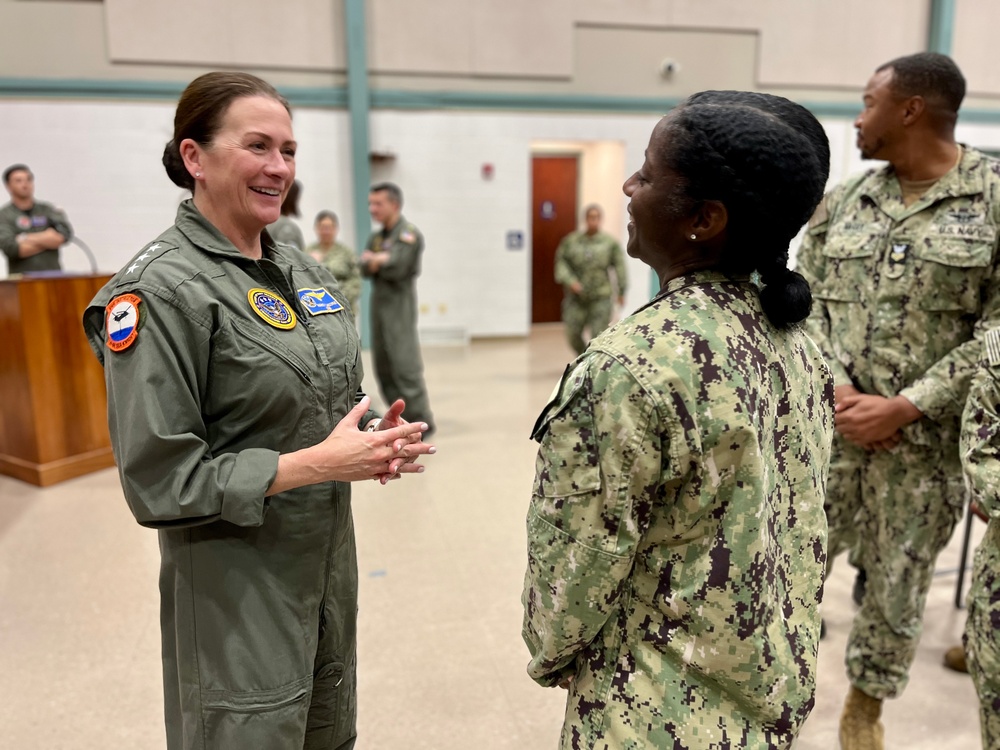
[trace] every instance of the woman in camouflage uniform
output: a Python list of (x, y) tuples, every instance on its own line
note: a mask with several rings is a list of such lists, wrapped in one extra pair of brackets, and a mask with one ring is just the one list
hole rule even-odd
[(624, 184), (631, 217), (627, 252), (649, 264), (658, 274), (662, 289), (651, 302), (592, 341), (587, 352), (569, 367), (532, 433), (540, 443), (528, 522), (529, 560), (524, 593), (524, 636), (532, 656), (528, 672), (539, 684), (569, 689), (561, 746), (564, 750), (788, 748), (813, 707), (826, 531), (823, 501), (833, 427), (832, 379), (820, 352), (800, 328), (812, 301), (804, 278), (787, 269), (787, 247), (823, 194), (830, 153), (823, 129), (808, 111), (780, 97), (739, 92), (704, 92), (690, 98), (654, 128), (643, 167)]

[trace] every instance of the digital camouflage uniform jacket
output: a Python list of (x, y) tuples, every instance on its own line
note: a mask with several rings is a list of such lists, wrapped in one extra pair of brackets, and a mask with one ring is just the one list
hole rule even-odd
[(979, 358), (980, 342), (973, 339), (1000, 322), (1000, 276), (997, 253), (1000, 218), (1000, 163), (967, 147), (957, 168), (945, 175), (918, 201), (906, 208), (893, 170), (887, 166), (858, 175), (829, 192), (813, 219), (798, 254), (798, 269), (811, 284), (815, 305), (806, 326), (829, 360), (837, 386), (852, 384), (862, 392), (890, 397), (902, 394), (927, 417), (902, 428), (906, 439), (919, 445), (942, 445), (944, 458), (957, 474), (960, 470), (957, 447), (959, 422), (971, 377)]
[(754, 284), (710, 271), (671, 280), (653, 301), (594, 340), (586, 353), (567, 368), (554, 396), (539, 418), (533, 436), (540, 441), (528, 526), (528, 568), (525, 582), (523, 635), (533, 657), (527, 672), (546, 687), (572, 676), (561, 745), (564, 750), (617, 749), (721, 750), (725, 748), (787, 748), (813, 706), (826, 529), (823, 498), (833, 427), (832, 378), (819, 350), (801, 330), (778, 331), (765, 319)]
[(973, 380), (962, 423), (961, 452), (964, 468), (974, 498), (990, 518), (986, 533), (975, 554), (973, 580), (968, 599), (968, 618), (966, 626), (966, 646), (970, 668), (980, 701), (983, 748), (1000, 748), (1000, 328), (986, 332), (982, 367)]
[(326, 252), (318, 242), (307, 247), (306, 252), (310, 254), (315, 253), (322, 256), (319, 262), (323, 265), (333, 274), (348, 300), (354, 314), (358, 316), (358, 305), (361, 293), (361, 274), (358, 264), (358, 257), (352, 249), (336, 241)]
[(589, 236), (584, 232), (576, 231), (564, 237), (557, 250), (555, 260), (554, 277), (556, 282), (567, 287), (574, 281), (578, 281), (584, 289), (580, 296), (584, 301), (610, 298), (613, 292), (608, 269), (614, 268), (617, 285), (617, 296), (624, 296), (627, 285), (627, 274), (622, 249), (618, 242), (609, 235), (599, 232), (593, 236)]

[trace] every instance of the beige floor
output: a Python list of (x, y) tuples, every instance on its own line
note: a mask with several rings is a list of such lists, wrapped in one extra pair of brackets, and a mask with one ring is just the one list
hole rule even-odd
[[(359, 750), (543, 750), (556, 748), (563, 703), (561, 691), (538, 688), (525, 676), (526, 651), (520, 639), (520, 590), (525, 561), (524, 516), (533, 474), (534, 445), (527, 439), (530, 427), (570, 356), (557, 327), (538, 327), (529, 340), (477, 342), (467, 347), (426, 349), (427, 377), (439, 427), (438, 450), (424, 475), (380, 486), (370, 482), (356, 486), (355, 503), (361, 581)], [(0, 749), (141, 750), (163, 748), (160, 696), (156, 534), (134, 524), (123, 500), (114, 471), (106, 471), (42, 490), (0, 476)], [(976, 697), (969, 679), (940, 667), (941, 652), (960, 638), (965, 615), (952, 604), (960, 542), (958, 532), (942, 558), (927, 610), (926, 627), (908, 691), (886, 707), (888, 748), (979, 748)], [(817, 706), (798, 743), (799, 750), (835, 749), (837, 719), (846, 686), (841, 660), (852, 613), (850, 568), (841, 563), (829, 583), (825, 611), (830, 633), (822, 648)]]

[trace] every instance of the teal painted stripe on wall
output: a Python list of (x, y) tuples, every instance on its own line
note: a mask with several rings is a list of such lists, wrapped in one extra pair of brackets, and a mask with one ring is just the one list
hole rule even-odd
[(955, 16), (956, 9), (955, 0), (931, 0), (930, 19), (928, 33), (928, 51), (951, 55), (952, 42), (954, 34)]
[[(46, 98), (152, 100), (176, 101), (188, 83), (176, 82), (101, 80), (83, 79), (24, 79), (0, 78), (0, 98)], [(347, 92), (345, 87), (318, 88), (308, 87), (277, 87), (293, 106), (306, 106), (347, 108)]]
[[(651, 98), (566, 94), (530, 94), (479, 92), (429, 92), (382, 90), (370, 90), (372, 109), (427, 110), (474, 110), (497, 111), (626, 113), (639, 114), (663, 114), (681, 101), (675, 98)], [(0, 98), (146, 99), (176, 101), (186, 83), (68, 79), (22, 79), (0, 78)], [(278, 87), (294, 106), (347, 109), (348, 100), (346, 88)], [(857, 103), (849, 101), (804, 101), (800, 102), (819, 117), (854, 119), (861, 109), (860, 98)], [(966, 123), (1000, 124), (1000, 109), (962, 108), (959, 121)]]

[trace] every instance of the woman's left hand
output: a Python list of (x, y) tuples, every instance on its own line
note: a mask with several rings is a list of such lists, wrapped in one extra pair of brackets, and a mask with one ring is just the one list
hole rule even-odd
[[(383, 485), (394, 479), (398, 479), (401, 473), (413, 473), (421, 471), (421, 467), (415, 465), (416, 458), (422, 453), (436, 453), (436, 448), (432, 446), (429, 450), (410, 453), (407, 449), (408, 445), (422, 444), (422, 433), (418, 432), (408, 436), (406, 445), (402, 445), (401, 450), (407, 456), (393, 459), (390, 463), (388, 472), (375, 478)], [(377, 428), (378, 431), (394, 428), (410, 423), (401, 416), (406, 406), (402, 399), (397, 399), (390, 407), (381, 419)]]

